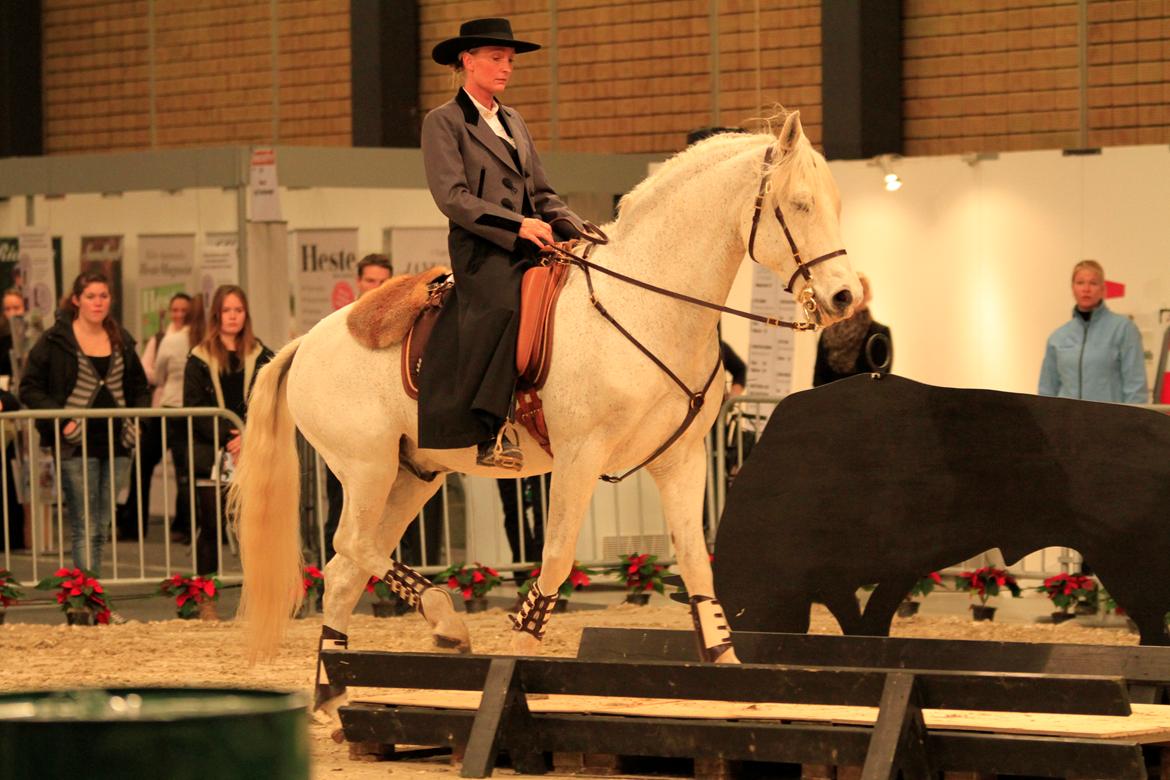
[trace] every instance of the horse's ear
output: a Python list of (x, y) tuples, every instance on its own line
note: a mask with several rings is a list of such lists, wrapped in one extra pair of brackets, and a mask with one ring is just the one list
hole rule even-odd
[(778, 137), (780, 147), (782, 154), (788, 154), (793, 150), (803, 133), (802, 126), (800, 120), (800, 113), (798, 109), (788, 115)]

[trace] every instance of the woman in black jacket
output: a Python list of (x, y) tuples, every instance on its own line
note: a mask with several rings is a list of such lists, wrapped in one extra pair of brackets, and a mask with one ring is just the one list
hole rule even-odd
[[(150, 395), (145, 373), (137, 355), (132, 337), (110, 315), (112, 299), (108, 280), (98, 272), (82, 272), (74, 282), (72, 292), (52, 328), (45, 332), (31, 350), (20, 388), (20, 399), (31, 409), (90, 409), (150, 407)], [(111, 496), (124, 488), (129, 476), (129, 456), (137, 435), (132, 418), (117, 420), (70, 420), (60, 427), (61, 487), (72, 533), (73, 565), (100, 575), (103, 544), (111, 527)], [(54, 421), (44, 420), (37, 422), (42, 446), (53, 447), (57, 442)]]
[[(258, 340), (253, 333), (246, 295), (241, 287), (224, 284), (215, 291), (211, 306), (207, 332), (203, 341), (192, 350), (185, 368), (183, 402), (184, 407), (219, 407), (233, 412), (242, 420), (246, 420), (247, 400), (259, 369), (273, 358), (273, 353)], [(218, 428), (214, 418), (202, 417), (193, 420), (194, 471), (197, 480), (210, 477), (217, 460), (226, 460), (229, 468), (233, 468), (241, 447), (241, 434), (230, 423), (220, 418)], [(193, 567), (198, 574), (219, 572), (219, 530), (217, 526), (216, 487), (197, 487), (197, 529), (196, 556)], [(227, 490), (221, 487), (221, 502)]]

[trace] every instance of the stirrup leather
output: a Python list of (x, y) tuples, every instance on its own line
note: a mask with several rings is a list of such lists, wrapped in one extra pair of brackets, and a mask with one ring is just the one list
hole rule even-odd
[(544, 629), (550, 618), (556, 603), (559, 598), (559, 591), (547, 596), (541, 593), (538, 582), (533, 579), (531, 587), (517, 612), (509, 617), (513, 625), (513, 630), (525, 632), (540, 640), (544, 638)]
[(426, 590), (436, 587), (431, 581), (407, 565), (391, 560), (391, 567), (382, 578), (396, 596), (413, 608), (422, 612), (421, 597)]
[[(733, 648), (730, 631), (720, 602), (712, 597), (695, 595), (690, 597), (689, 603), (699, 648), (700, 660), (704, 662), (715, 662), (725, 653)], [(713, 639), (715, 644), (709, 644)]]

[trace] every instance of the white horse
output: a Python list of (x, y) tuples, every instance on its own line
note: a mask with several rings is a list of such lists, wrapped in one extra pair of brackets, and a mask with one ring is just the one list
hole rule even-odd
[[(337, 554), (327, 565), (322, 648), (345, 647), (349, 618), (370, 576), (381, 577), (427, 619), (437, 644), (468, 650), (468, 633), (448, 594), (390, 557), (404, 531), (443, 480), (420, 478), (419, 472), (460, 472), (498, 478), (516, 473), (476, 466), (476, 450), (424, 450), (417, 447), (418, 409), (401, 387), (399, 345), (376, 351), (358, 344), (346, 328), (347, 307), (326, 317), (307, 334), (286, 346), (259, 376), (251, 399), (245, 450), (231, 495), (239, 522), (244, 585), (241, 608), (254, 658), (273, 654), (301, 595), (296, 428), (315, 447), (344, 486), (344, 505), (334, 544)], [(841, 248), (840, 197), (824, 158), (811, 147), (796, 112), (786, 115), (780, 133), (720, 134), (679, 153), (622, 200), (619, 219), (608, 227), (612, 241), (591, 254), (593, 263), (686, 295), (719, 304), (725, 301), (746, 251), (792, 285), (824, 325), (847, 316), (862, 289)], [(570, 572), (579, 531), (598, 476), (635, 467), (677, 431), (691, 403), (680, 387), (593, 308), (582, 271), (574, 269), (559, 299), (550, 372), (542, 394), (554, 459), (522, 431), (523, 475), (553, 472), (539, 581), (513, 619), (515, 653), (536, 651), (560, 585)], [(718, 311), (646, 291), (596, 271), (592, 275), (597, 300), (695, 393), (705, 390), (705, 402), (683, 435), (647, 467), (656, 482), (707, 660), (737, 661), (715, 594), (701, 522), (706, 463), (705, 439), (722, 401), (723, 381), (708, 382), (719, 362)], [(340, 693), (319, 677), (318, 702)], [(801, 272), (797, 247), (807, 266)]]

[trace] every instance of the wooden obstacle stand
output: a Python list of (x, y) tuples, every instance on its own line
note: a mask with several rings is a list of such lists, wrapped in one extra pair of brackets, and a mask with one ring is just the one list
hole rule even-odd
[[(321, 654), (331, 681), (350, 687), (351, 704), (339, 711), (346, 739), (353, 743), (446, 745), (463, 754), (463, 777), (490, 777), (502, 749), (518, 772), (538, 774), (547, 770), (547, 754), (605, 754), (702, 760), (785, 762), (816, 766), (860, 766), (863, 780), (934, 777), (939, 770), (1057, 777), (1144, 778), (1146, 773), (1140, 742), (1170, 740), (1170, 718), (1163, 718), (1161, 728), (1144, 720), (1137, 730), (1124, 680), (1118, 677), (841, 666), (772, 664), (721, 666), (678, 660), (595, 660), (326, 651)], [(928, 718), (956, 710), (972, 715), (991, 713), (1041, 713), (1044, 720), (1093, 716), (1126, 737), (1115, 739), (954, 730), (965, 726), (928, 727)], [(634, 629), (621, 641), (637, 645), (649, 641)], [(392, 689), (374, 697), (351, 690), (356, 687)], [(598, 641), (582, 642), (583, 655)]]

